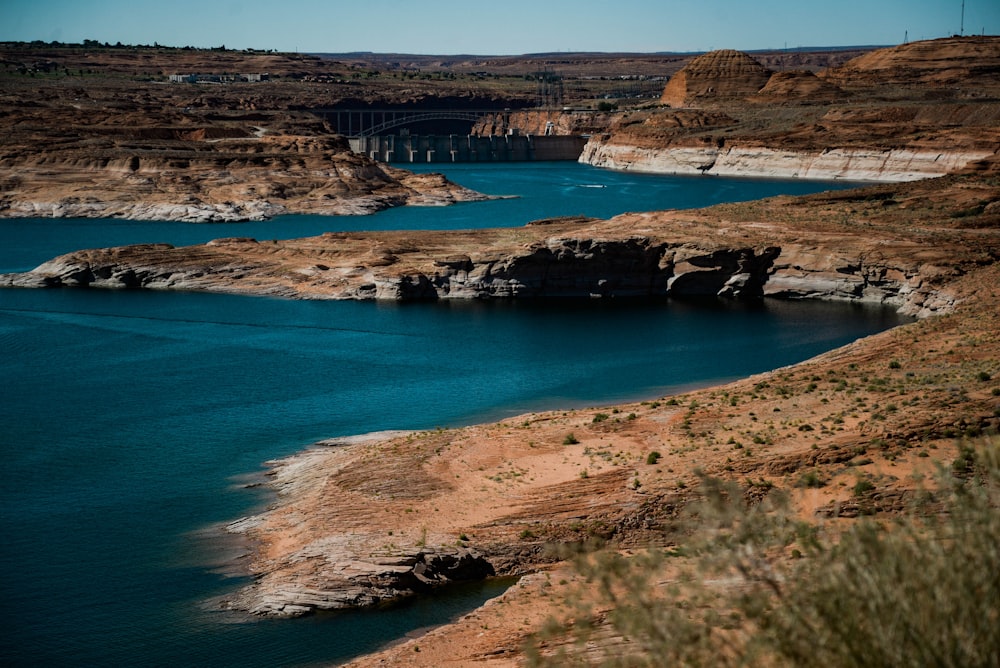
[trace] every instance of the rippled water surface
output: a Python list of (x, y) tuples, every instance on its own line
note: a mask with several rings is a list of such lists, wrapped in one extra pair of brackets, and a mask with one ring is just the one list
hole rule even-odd
[[(732, 378), (800, 360), (899, 322), (890, 311), (830, 304), (737, 304), (657, 302), (484, 303), (412, 305), (295, 301), (184, 293), (0, 290), (0, 434), (5, 476), (0, 491), (0, 604), (5, 627), (0, 636), (0, 665), (198, 665), (231, 666), (323, 665), (376, 648), (415, 629), (442, 622), (500, 591), (505, 582), (465, 587), (388, 610), (319, 616), (298, 620), (249, 620), (213, 610), (207, 602), (241, 584), (209, 566), (228, 556), (212, 525), (239, 517), (266, 500), (242, 484), (269, 459), (290, 454), (321, 438), (379, 430), (455, 426), (541, 408), (590, 405), (668, 393), (673, 389)], [(292, 217), (243, 225), (30, 220), (0, 222), (0, 271), (26, 269), (56, 254), (79, 248), (138, 242), (194, 243), (222, 236), (295, 237), (336, 229), (457, 228), (516, 224), (553, 215), (609, 216), (622, 211), (691, 206), (828, 187), (817, 183), (672, 178), (604, 172), (575, 164), (458, 166), (448, 171), (456, 180), (489, 193), (522, 195), (519, 199), (428, 209), (408, 208), (363, 218)]]

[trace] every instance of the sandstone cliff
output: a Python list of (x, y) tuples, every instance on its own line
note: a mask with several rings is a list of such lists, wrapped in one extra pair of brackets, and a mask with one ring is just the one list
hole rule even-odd
[(839, 66), (830, 68), (821, 74), (824, 78), (836, 84), (853, 88), (874, 87), (889, 84), (906, 87), (921, 87), (924, 95), (933, 98), (943, 94), (942, 87), (957, 88), (962, 96), (979, 97), (986, 92), (980, 86), (990, 88), (1000, 85), (1000, 50), (997, 36), (955, 37), (913, 42), (871, 52), (857, 57)]
[(72, 125), (57, 133), (38, 129), (46, 110), (30, 109), (9, 112), (5, 117), (12, 130), (6, 134), (0, 161), (0, 217), (113, 217), (198, 222), (261, 219), (288, 213), (363, 214), (405, 204), (436, 205), (483, 198), (436, 175), (417, 175), (376, 163), (350, 151), (345, 139), (328, 133), (314, 117), (284, 114), (206, 114), (178, 112), (128, 113), (119, 118), (104, 118), (99, 108), (80, 113)]
[(741, 98), (757, 93), (768, 82), (771, 72), (745, 53), (735, 50), (728, 49), (709, 52), (694, 59), (678, 72), (672, 76), (661, 95), (661, 102), (674, 107), (685, 107), (696, 106), (704, 100), (716, 101), (727, 98)]
[(807, 72), (779, 72), (770, 76), (745, 55), (718, 51), (695, 60), (673, 77), (664, 90), (664, 101), (675, 106), (695, 106), (699, 109), (640, 109), (617, 114), (605, 130), (593, 134), (580, 161), (602, 167), (664, 173), (887, 181), (903, 181), (944, 175), (996, 154), (1000, 146), (1000, 106), (996, 102), (1000, 87), (995, 71), (1000, 59), (1000, 37), (939, 39), (875, 51), (824, 73), (822, 79)]
[(971, 164), (993, 156), (994, 152), (986, 150), (954, 151), (899, 149), (868, 149), (838, 148), (813, 151), (747, 146), (718, 147), (710, 146), (699, 147), (643, 148), (592, 138), (585, 147), (580, 159), (584, 163), (605, 168), (667, 174), (778, 178), (798, 178), (823, 180), (872, 181), (909, 181), (940, 176), (961, 170)]
[(832, 102), (845, 95), (843, 90), (829, 81), (822, 79), (811, 72), (800, 70), (774, 72), (763, 87), (757, 91), (753, 98), (756, 101), (770, 100), (774, 102), (781, 103), (792, 101)]
[(490, 114), (483, 117), (472, 126), (472, 134), (488, 136), (506, 134), (511, 130), (523, 135), (543, 136), (548, 135), (580, 135), (600, 131), (607, 127), (610, 121), (609, 114), (600, 112), (585, 112), (569, 113), (555, 109), (541, 110), (522, 110), (505, 113)]
[[(181, 249), (159, 244), (74, 252), (46, 262), (31, 272), (0, 277), (2, 284), (24, 287), (80, 286), (84, 287), (201, 290), (304, 298), (418, 300), (504, 298), (671, 296), (712, 295), (735, 298), (819, 298), (892, 304), (905, 313), (923, 315), (950, 310), (955, 301), (946, 284), (971, 267), (995, 261), (1000, 189), (974, 174), (936, 180), (795, 198), (780, 197), (755, 203), (724, 205), (698, 211), (627, 214), (606, 221), (555, 219), (519, 228), (449, 232), (330, 233), (304, 240), (269, 241), (232, 237)], [(971, 214), (978, 216), (975, 230), (962, 225)]]

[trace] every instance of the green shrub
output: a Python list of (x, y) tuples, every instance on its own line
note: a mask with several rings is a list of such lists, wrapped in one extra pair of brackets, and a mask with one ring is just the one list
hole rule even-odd
[(571, 432), (565, 436), (563, 441), (563, 445), (571, 445), (578, 444), (579, 442), (575, 435)]
[(825, 480), (815, 471), (808, 471), (800, 476), (796, 484), (797, 487), (816, 488), (820, 488), (826, 485)]
[(859, 497), (875, 489), (875, 485), (870, 480), (862, 478), (858, 480), (852, 489), (852, 493), (855, 497)]
[(646, 464), (650, 465), (654, 465), (658, 463), (662, 456), (659, 452), (654, 450), (649, 453), (646, 458)]

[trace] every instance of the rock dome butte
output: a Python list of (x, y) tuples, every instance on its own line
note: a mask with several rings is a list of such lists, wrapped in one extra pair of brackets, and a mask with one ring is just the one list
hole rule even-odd
[(667, 84), (661, 96), (661, 102), (674, 107), (697, 106), (698, 102), (709, 98), (743, 97), (755, 94), (765, 86), (771, 76), (772, 72), (745, 53), (730, 49), (711, 51), (696, 58), (674, 75)]

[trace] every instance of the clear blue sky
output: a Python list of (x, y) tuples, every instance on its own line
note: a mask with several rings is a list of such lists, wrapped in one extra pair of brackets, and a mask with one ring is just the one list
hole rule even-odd
[[(745, 50), (805, 46), (891, 44), (946, 36), (960, 32), (962, 0), (629, 0), (507, 0), (501, 3), (478, 0), (17, 0), (0, 0), (0, 40), (82, 42), (84, 38), (113, 43), (181, 46), (274, 49), (282, 51), (325, 52), (369, 51), (438, 54), (517, 54), (552, 51), (702, 51), (727, 47)], [(965, 0), (964, 34), (1000, 34), (1000, 0)]]

